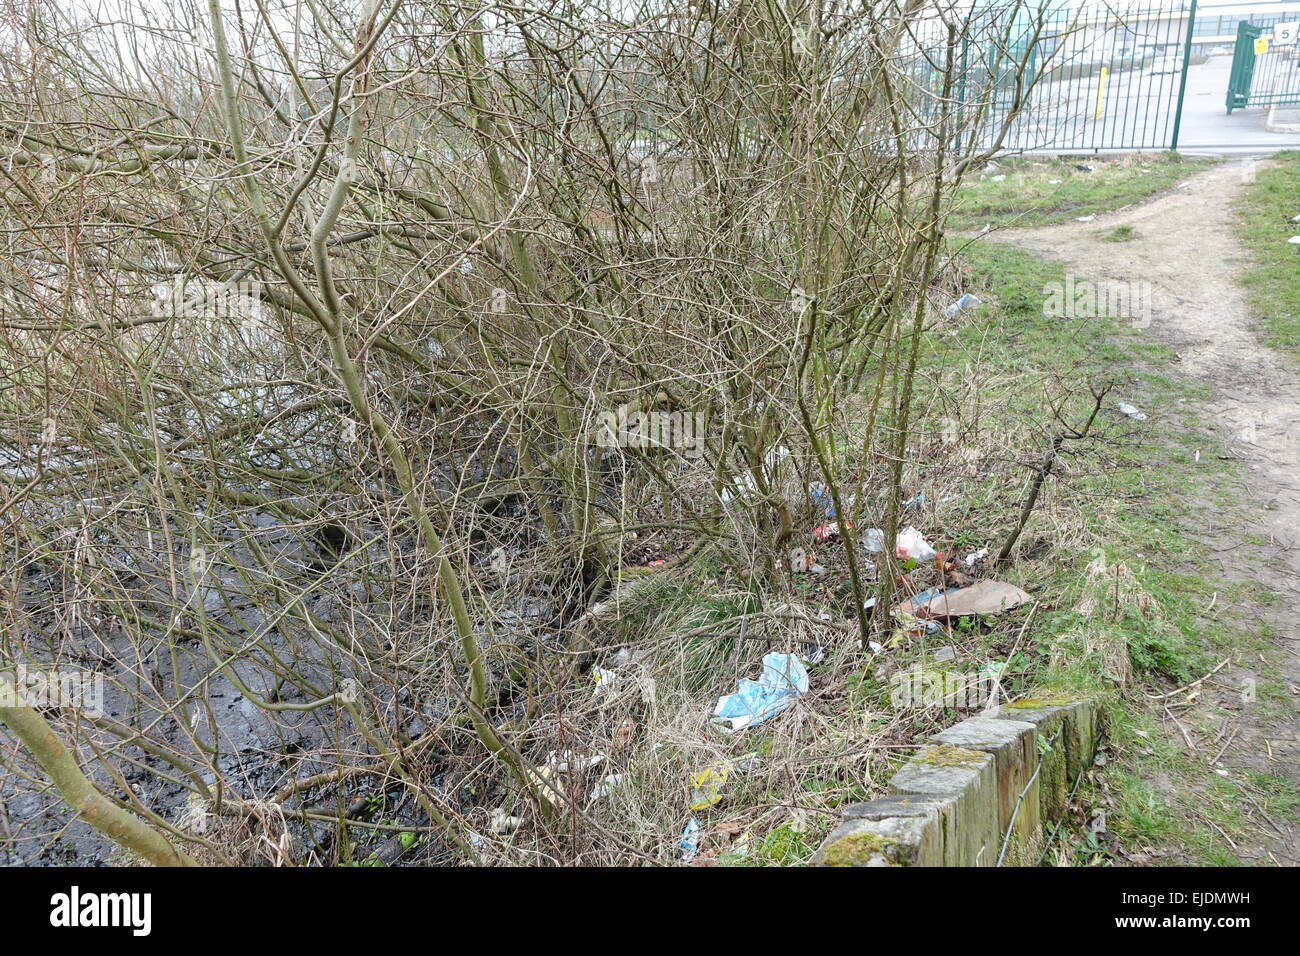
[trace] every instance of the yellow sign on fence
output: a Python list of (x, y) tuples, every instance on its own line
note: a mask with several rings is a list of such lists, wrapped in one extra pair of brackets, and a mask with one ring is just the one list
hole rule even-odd
[(1256, 55), (1262, 55), (1267, 53), (1268, 49), (1268, 38), (1262, 37), (1254, 39), (1254, 51)]

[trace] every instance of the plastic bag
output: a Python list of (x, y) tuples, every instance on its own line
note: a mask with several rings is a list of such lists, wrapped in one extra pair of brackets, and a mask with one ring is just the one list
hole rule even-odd
[(714, 715), (724, 732), (732, 733), (764, 721), (788, 708), (795, 698), (809, 690), (808, 673), (796, 655), (773, 652), (764, 656), (762, 675), (758, 681), (742, 679), (739, 683), (737, 692), (720, 698), (715, 708)]
[(964, 310), (982, 304), (982, 300), (970, 293), (964, 294), (947, 308), (947, 314), (950, 318), (955, 317)]
[(899, 557), (905, 559), (913, 559), (921, 563), (933, 560), (938, 552), (926, 541), (921, 533), (911, 525), (897, 535), (896, 553)]

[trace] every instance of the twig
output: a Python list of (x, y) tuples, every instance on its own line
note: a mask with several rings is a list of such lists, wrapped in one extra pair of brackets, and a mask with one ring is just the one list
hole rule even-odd
[(1176, 696), (1202, 683), (1215, 674), (1229, 662), (1231, 658), (1226, 658), (1212, 670), (1202, 677), (1182, 687), (1167, 693), (1155, 695), (1147, 694), (1148, 699), (1159, 700)]

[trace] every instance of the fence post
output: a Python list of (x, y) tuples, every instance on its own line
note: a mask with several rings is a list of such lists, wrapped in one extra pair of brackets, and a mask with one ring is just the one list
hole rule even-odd
[(1197, 5), (1197, 0), (1191, 0), (1188, 16), (1188, 20), (1179, 90), (1172, 136), (1171, 150), (1176, 151), (1178, 146), (1182, 110), (1184, 103), (1187, 74), (1189, 68)]

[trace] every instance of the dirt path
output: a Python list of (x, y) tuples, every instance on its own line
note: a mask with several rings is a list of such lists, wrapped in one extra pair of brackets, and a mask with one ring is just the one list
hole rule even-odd
[[(1280, 635), (1273, 659), (1284, 685), (1283, 717), (1267, 719), (1239, 693), (1245, 679), (1259, 674), (1263, 664), (1247, 660), (1218, 673), (1215, 687), (1207, 687), (1205, 705), (1224, 709), (1223, 741), (1202, 740), (1197, 752), (1209, 762), (1227, 739), (1218, 769), (1248, 768), (1287, 776), (1300, 786), (1300, 592), (1300, 367), (1265, 346), (1252, 328), (1250, 310), (1234, 278), (1246, 259), (1233, 233), (1231, 203), (1243, 187), (1242, 166), (1231, 163), (1197, 175), (1159, 199), (1082, 222), (1025, 230), (1011, 230), (990, 236), (1063, 264), (1076, 280), (1150, 283), (1152, 313), (1145, 332), (1176, 350), (1180, 372), (1213, 385), (1214, 393), (1207, 410), (1232, 452), (1242, 458), (1245, 509), (1256, 527), (1241, 530), (1212, 512), (1215, 561), (1228, 580), (1242, 575), (1240, 555), (1250, 532), (1268, 539), (1265, 564), (1270, 586), (1280, 597), (1280, 607), (1267, 611)], [(1258, 843), (1236, 847), (1242, 859), (1300, 865), (1300, 831), (1288, 821), (1267, 819), (1260, 808), (1245, 803), (1241, 813), (1261, 827)], [(1105, 242), (1100, 238), (1122, 225), (1133, 226), (1134, 238), (1125, 242)]]

